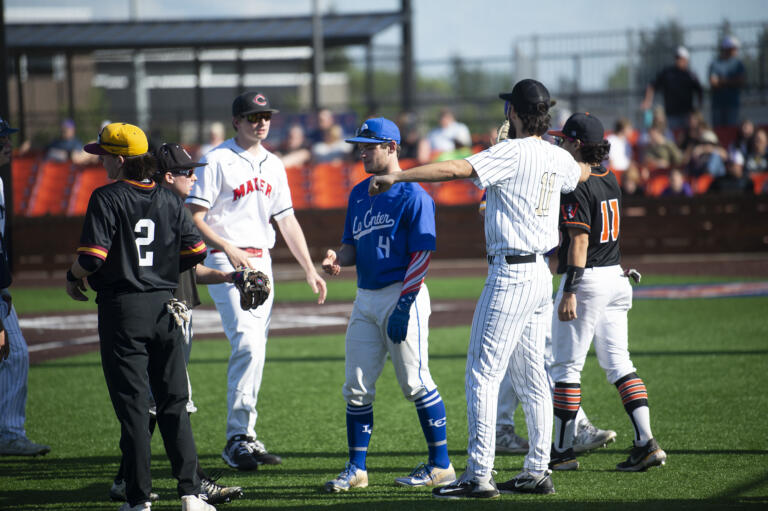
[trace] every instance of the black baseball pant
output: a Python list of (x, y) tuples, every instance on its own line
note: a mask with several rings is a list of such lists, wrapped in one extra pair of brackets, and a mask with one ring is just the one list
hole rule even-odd
[(173, 474), (177, 479), (179, 496), (200, 494), (200, 480), (196, 473), (197, 455), (186, 405), (188, 398), (187, 378), (182, 346), (184, 336), (165, 306), (172, 297), (171, 290), (137, 293), (112, 294), (98, 293), (98, 325), (103, 370), (114, 410), (121, 425), (121, 448), (125, 465), (126, 494), (128, 503), (132, 506), (148, 501), (151, 489), (149, 416), (148, 407), (150, 386), (157, 406), (157, 424), (160, 430)]

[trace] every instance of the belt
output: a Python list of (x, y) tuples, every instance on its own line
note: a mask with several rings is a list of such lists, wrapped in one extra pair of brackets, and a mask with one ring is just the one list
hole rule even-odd
[[(514, 264), (531, 263), (536, 261), (536, 254), (527, 254), (523, 255), (508, 255), (504, 256), (504, 260), (505, 260), (507, 264)], [(487, 258), (489, 264), (493, 264), (495, 256), (489, 255)]]
[[(262, 257), (263, 253), (263, 249), (259, 248), (247, 247), (241, 247), (240, 249), (246, 252), (252, 256), (253, 257)], [(215, 249), (211, 249), (210, 252), (213, 253), (220, 253), (221, 251), (222, 250)]]

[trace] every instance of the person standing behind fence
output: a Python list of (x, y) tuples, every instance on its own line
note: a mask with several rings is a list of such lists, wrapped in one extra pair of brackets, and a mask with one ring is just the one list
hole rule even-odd
[[(6, 213), (3, 183), (0, 179), (0, 455), (32, 456), (43, 455), (51, 451), (49, 446), (35, 443), (28, 439), (25, 433), (27, 389), (29, 362), (27, 345), (19, 326), (16, 311), (12, 304), (11, 294), (8, 288), (12, 281), (5, 239)], [(10, 163), (12, 150), (10, 135), (18, 131), (10, 126), (4, 119), (0, 117), (0, 167)]]
[(712, 127), (733, 126), (739, 124), (741, 90), (746, 82), (746, 70), (744, 64), (737, 56), (740, 46), (740, 42), (736, 37), (728, 35), (722, 39), (718, 58), (711, 63), (709, 69), (709, 81), (711, 89), (711, 105)]
[(85, 279), (96, 293), (97, 313), (102, 365), (110, 397), (121, 426), (120, 444), (124, 461), (127, 501), (120, 509), (126, 511), (149, 510), (151, 491), (149, 413), (150, 388), (156, 404), (157, 421), (182, 501), (182, 511), (210, 511), (216, 509), (200, 498), (201, 482), (196, 472), (197, 454), (187, 409), (188, 383), (183, 351), (183, 334), (172, 313), (173, 291), (178, 286), (179, 272), (198, 264), (205, 256), (207, 250), (200, 234), (186, 215), (182, 201), (170, 191), (151, 181), (156, 169), (156, 160), (148, 151), (148, 141), (142, 129), (126, 123), (111, 123), (101, 130), (97, 142), (86, 145), (85, 151), (99, 156), (109, 178), (117, 182), (96, 189), (90, 197), (76, 258), (66, 276), (66, 292), (74, 300), (87, 301)]
[(689, 68), (689, 52), (685, 47), (679, 46), (675, 53), (675, 64), (662, 69), (656, 76), (652, 82), (648, 84), (642, 106), (644, 110), (650, 109), (653, 103), (654, 94), (657, 90), (664, 95), (664, 106), (669, 129), (675, 132), (682, 130), (686, 127), (689, 114), (701, 108), (703, 91), (697, 76)]
[[(285, 168), (279, 158), (264, 148), (262, 143), (268, 137), (272, 115), (278, 112), (262, 92), (245, 92), (234, 99), (232, 106), (232, 125), (237, 134), (209, 152), (204, 159), (206, 166), (196, 169), (197, 180), (186, 201), (195, 223), (212, 250), (205, 262), (206, 266), (228, 272), (245, 266), (265, 272), (273, 283), (270, 249), (274, 247), (276, 235), (270, 221), (275, 221), (289, 249), (304, 271), (307, 282), (323, 304), (326, 294), (326, 283), (318, 274), (311, 260), (303, 232), (294, 214)], [(209, 292), (221, 317), (223, 326), (232, 348), (228, 366), (228, 413), (226, 427), (227, 442), (221, 456), (229, 466), (242, 470), (256, 470), (260, 464), (281, 464), (281, 458), (268, 452), (256, 435), (257, 402), (264, 366), (266, 345), (274, 293), (257, 309), (243, 311), (240, 304), (240, 295), (233, 283), (209, 285)]]

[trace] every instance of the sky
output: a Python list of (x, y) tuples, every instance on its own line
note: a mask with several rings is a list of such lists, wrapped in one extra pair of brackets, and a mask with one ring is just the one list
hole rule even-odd
[[(545, 2), (484, 0), (412, 0), (414, 15), (415, 60), (442, 60), (457, 55), (465, 57), (509, 54), (515, 41), (533, 35), (566, 34), (652, 28), (658, 24), (674, 19), (684, 26), (719, 24), (724, 18), (734, 23), (768, 19), (765, 0), (591, 0), (550, 0)], [(128, 19), (133, 4), (141, 19), (229, 18), (292, 15), (308, 15), (311, 11), (314, 0), (4, 0), (6, 22), (54, 19), (80, 21), (103, 19)], [(400, 0), (317, 0), (323, 13), (331, 9), (339, 13), (394, 11), (400, 8)], [(400, 33), (396, 28), (383, 33), (373, 42), (377, 45), (397, 45)]]

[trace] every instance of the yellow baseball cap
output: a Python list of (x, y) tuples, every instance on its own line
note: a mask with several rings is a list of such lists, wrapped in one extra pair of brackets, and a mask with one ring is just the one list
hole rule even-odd
[(147, 153), (148, 149), (148, 142), (145, 134), (139, 127), (125, 123), (112, 123), (105, 126), (101, 131), (97, 142), (91, 143), (84, 146), (84, 150), (91, 154), (102, 155), (113, 154), (111, 155), (134, 156), (141, 155)]

